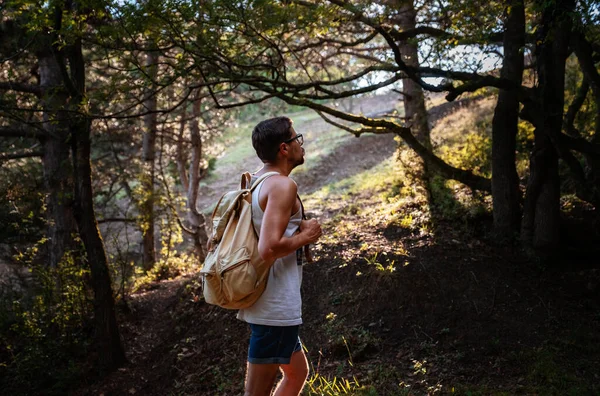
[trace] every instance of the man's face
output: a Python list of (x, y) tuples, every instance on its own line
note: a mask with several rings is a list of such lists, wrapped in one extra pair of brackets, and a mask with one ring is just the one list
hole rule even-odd
[(290, 152), (290, 160), (293, 161), (294, 167), (295, 167), (304, 163), (304, 159), (305, 151), (303, 147), (302, 148), (303, 142), (303, 136), (299, 136), (296, 132), (293, 127), (291, 127), (292, 137), (288, 140), (286, 144), (288, 144)]

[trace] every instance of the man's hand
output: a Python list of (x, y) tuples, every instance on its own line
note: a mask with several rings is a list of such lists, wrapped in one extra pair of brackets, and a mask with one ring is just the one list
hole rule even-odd
[(300, 233), (308, 240), (307, 243), (315, 243), (319, 238), (322, 234), (321, 226), (316, 219), (311, 219), (309, 220), (302, 220), (299, 229)]

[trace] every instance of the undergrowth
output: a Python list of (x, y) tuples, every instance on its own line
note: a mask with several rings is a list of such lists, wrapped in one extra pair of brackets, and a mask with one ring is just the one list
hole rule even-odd
[(52, 268), (36, 261), (36, 255), (44, 244), (43, 240), (15, 258), (18, 263), (30, 268), (32, 277), (30, 290), (0, 295), (0, 304), (4, 309), (0, 324), (0, 379), (3, 384), (3, 391), (7, 394), (38, 394), (57, 395), (61, 394), (80, 378), (85, 369), (83, 363), (90, 348), (91, 330), (92, 297), (89, 286), (89, 273), (84, 252), (77, 249), (67, 251), (56, 268)]

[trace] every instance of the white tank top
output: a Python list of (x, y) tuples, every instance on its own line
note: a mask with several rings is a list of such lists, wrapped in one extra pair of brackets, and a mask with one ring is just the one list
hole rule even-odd
[[(297, 264), (296, 251), (287, 256), (277, 259), (270, 270), (266, 288), (264, 292), (254, 305), (247, 309), (239, 310), (237, 318), (246, 322), (254, 324), (277, 326), (289, 326), (302, 324), (302, 304), (300, 290), (302, 279), (302, 265)], [(252, 218), (255, 229), (260, 239), (260, 232), (264, 213), (259, 204), (259, 194), (264, 180), (254, 189), (252, 197)], [(284, 234), (285, 237), (290, 237), (296, 233), (302, 220), (302, 208), (291, 216)], [(254, 175), (251, 182), (257, 179)]]

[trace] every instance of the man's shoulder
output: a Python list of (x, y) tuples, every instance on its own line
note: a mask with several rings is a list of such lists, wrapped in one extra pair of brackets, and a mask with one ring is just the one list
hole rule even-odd
[(283, 193), (292, 193), (295, 195), (297, 191), (297, 186), (294, 180), (287, 176), (278, 174), (280, 175), (274, 175), (266, 179), (264, 182), (263, 188), (267, 187), (266, 188), (267, 192), (270, 193), (280, 194)]

